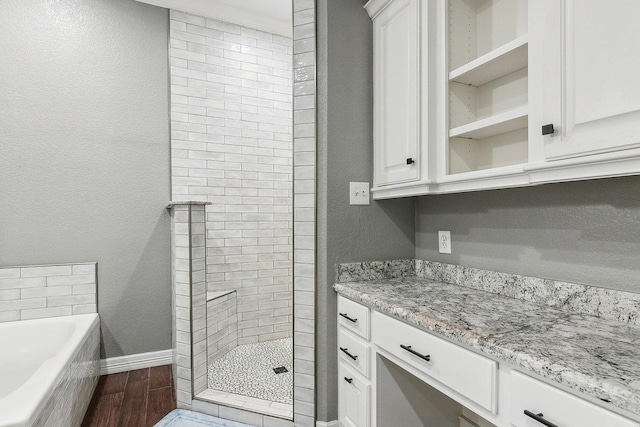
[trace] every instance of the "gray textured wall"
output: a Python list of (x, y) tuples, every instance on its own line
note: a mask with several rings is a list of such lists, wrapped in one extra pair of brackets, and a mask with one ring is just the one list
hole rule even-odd
[[(416, 225), (416, 256), (420, 258), (506, 272), (581, 283), (640, 293), (640, 176), (568, 183), (550, 184), (537, 187), (488, 191), (473, 193), (422, 197), (418, 199)], [(451, 230), (452, 255), (439, 254), (437, 250), (437, 230)]]
[(349, 181), (372, 181), (372, 122), (373, 118), (372, 41), (372, 23), (363, 7), (365, 0), (318, 0), (317, 8), (318, 56), (318, 189), (317, 272), (317, 416), (320, 421), (337, 420), (337, 384), (336, 293), (332, 290), (335, 262), (363, 261), (415, 256), (414, 199), (404, 199), (380, 202), (372, 202), (370, 206), (349, 206)]
[(167, 51), (168, 16), (166, 10), (128, 0), (5, 0), (0, 3), (0, 229), (0, 266), (13, 265), (99, 261), (98, 304), (102, 322), (103, 358), (171, 348), (170, 282), (170, 219), (164, 207), (169, 198), (169, 153)]

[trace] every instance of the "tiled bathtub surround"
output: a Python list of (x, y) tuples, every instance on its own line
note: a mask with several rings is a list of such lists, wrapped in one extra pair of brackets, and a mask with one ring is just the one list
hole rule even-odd
[(0, 322), (93, 313), (97, 313), (97, 263), (78, 263), (76, 264), (9, 267), (0, 268)]
[(216, 295), (212, 293), (208, 293), (207, 298), (207, 365), (209, 365), (214, 361), (236, 347), (238, 344), (238, 335), (237, 324), (238, 320), (236, 291), (221, 292)]
[(625, 292), (578, 284), (497, 272), (462, 266), (422, 260), (393, 260), (362, 263), (340, 264), (336, 266), (336, 282), (351, 282), (398, 278), (414, 276), (481, 290), (543, 305), (561, 308), (572, 312), (595, 316), (605, 319), (640, 325), (640, 294)]
[(45, 405), (38, 416), (32, 427), (65, 426), (80, 426), (99, 378), (100, 340), (99, 322), (97, 322), (91, 330), (86, 340), (82, 345), (66, 371), (60, 375), (59, 380), (50, 399)]
[(293, 111), (292, 106), (292, 39), (172, 10), (170, 17), (172, 192), (173, 200), (195, 199), (213, 202), (207, 209), (207, 280), (209, 291), (236, 289), (238, 302), (238, 344), (253, 343), (292, 336), (292, 226), (292, 156)]

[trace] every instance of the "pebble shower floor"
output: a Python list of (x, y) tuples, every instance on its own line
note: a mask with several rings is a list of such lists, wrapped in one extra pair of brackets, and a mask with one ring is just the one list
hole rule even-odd
[[(255, 344), (242, 345), (235, 348), (209, 365), (208, 370), (208, 387), (212, 389), (287, 404), (293, 404), (293, 342), (291, 338), (287, 338)], [(272, 369), (285, 366), (288, 372), (277, 374)]]

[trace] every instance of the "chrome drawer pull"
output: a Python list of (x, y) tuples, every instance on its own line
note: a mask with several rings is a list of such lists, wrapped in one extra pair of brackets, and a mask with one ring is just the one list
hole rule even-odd
[(423, 355), (413, 350), (411, 346), (400, 345), (401, 348), (422, 359), (426, 361), (430, 361), (430, 355)]
[(352, 322), (353, 323), (357, 323), (357, 319), (350, 318), (347, 313), (339, 313), (339, 315), (348, 320)]
[(358, 356), (357, 355), (355, 356), (348, 352), (348, 348), (344, 348), (340, 347), (340, 350), (346, 354), (349, 357), (354, 360), (357, 360)]
[(350, 384), (352, 383), (353, 379), (354, 378), (350, 378), (344, 377), (344, 380)]
[(557, 425), (552, 423), (548, 421), (543, 418), (543, 414), (541, 413), (536, 414), (530, 411), (526, 410), (524, 410), (524, 414), (542, 424), (548, 427), (558, 427)]

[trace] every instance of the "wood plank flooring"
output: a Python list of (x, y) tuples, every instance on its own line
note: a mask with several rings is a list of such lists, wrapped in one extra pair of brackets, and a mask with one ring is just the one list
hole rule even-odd
[(172, 410), (176, 408), (176, 403), (172, 383), (173, 383), (171, 365), (166, 365), (158, 367), (149, 368), (103, 376), (100, 379), (82, 424), (83, 427), (151, 427)]

